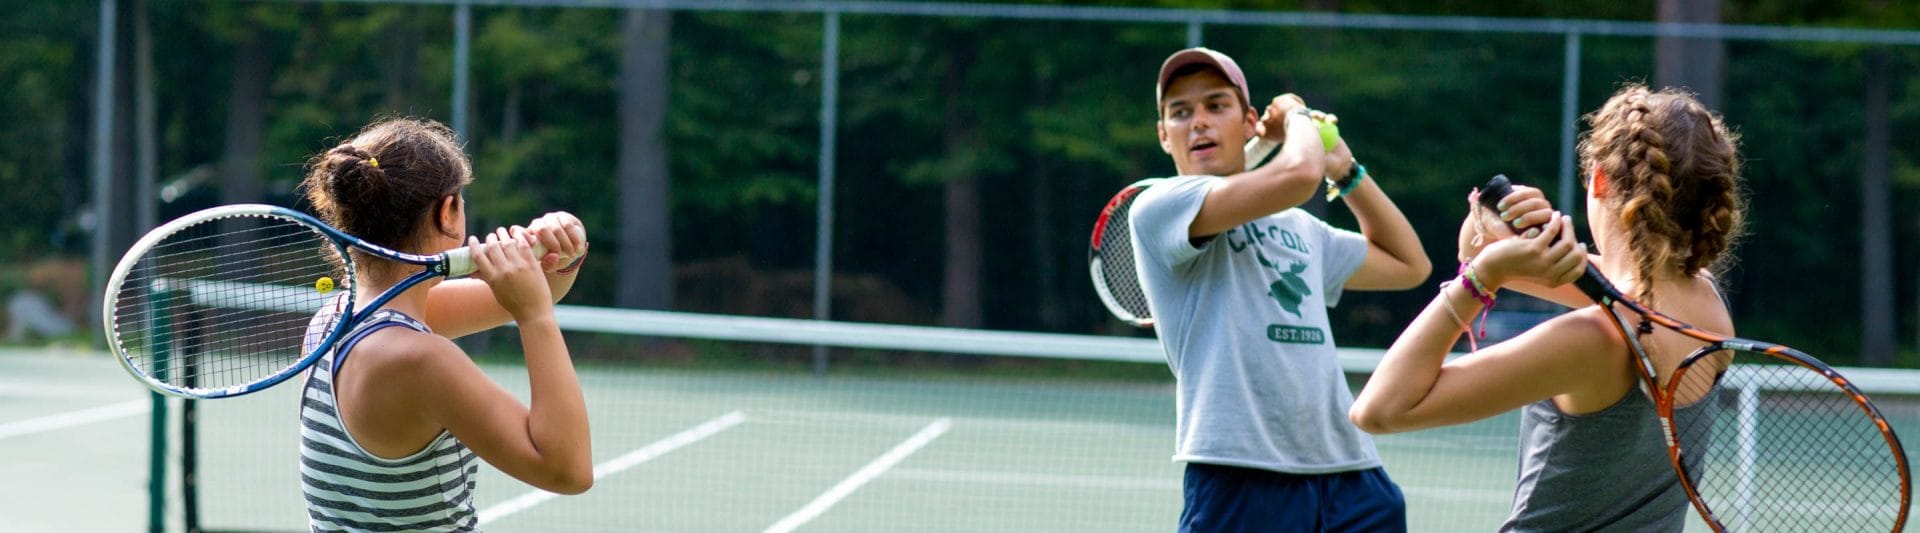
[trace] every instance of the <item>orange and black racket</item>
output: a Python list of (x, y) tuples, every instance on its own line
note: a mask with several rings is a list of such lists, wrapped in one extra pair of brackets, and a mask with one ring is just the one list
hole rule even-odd
[[(1624, 295), (1590, 263), (1574, 285), (1608, 312), (1637, 359), (1634, 367), (1655, 403), (1667, 437), (1669, 457), (1690, 500), (1705, 522), (1717, 531), (1902, 531), (1912, 502), (1909, 466), (1901, 443), (1874, 403), (1845, 377), (1815, 357), (1784, 346), (1705, 331), (1645, 307)], [(1663, 386), (1639, 338), (1657, 326), (1708, 343), (1680, 361)], [(1491, 209), (1512, 190), (1505, 176), (1497, 176), (1482, 189), (1480, 202)]]

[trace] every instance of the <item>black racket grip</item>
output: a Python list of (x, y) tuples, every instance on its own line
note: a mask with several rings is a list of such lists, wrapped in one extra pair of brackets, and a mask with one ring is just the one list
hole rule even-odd
[[(1585, 267), (1586, 273), (1574, 281), (1575, 286), (1595, 302), (1605, 305), (1619, 293), (1598, 270), (1596, 265), (1589, 262)], [(1496, 174), (1481, 189), (1479, 199), (1480, 205), (1497, 214), (1500, 210), (1498, 206), (1500, 201), (1513, 192), (1512, 183), (1504, 174)], [(1538, 224), (1524, 228), (1518, 228), (1516, 232), (1520, 232), (1545, 225)]]
[[(1512, 182), (1503, 174), (1496, 174), (1483, 185), (1480, 191), (1479, 202), (1481, 206), (1495, 213), (1500, 213), (1499, 202), (1513, 192)], [(1533, 226), (1515, 229), (1515, 233), (1523, 233), (1527, 230), (1541, 226), (1545, 224), (1537, 224)]]

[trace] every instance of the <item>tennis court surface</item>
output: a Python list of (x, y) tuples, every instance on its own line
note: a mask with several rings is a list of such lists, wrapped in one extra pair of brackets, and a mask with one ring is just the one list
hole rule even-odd
[[(571, 308), (561, 316), (572, 336), (591, 413), (598, 481), (584, 496), (553, 496), (483, 467), (477, 495), (485, 530), (499, 531), (1168, 531), (1180, 509), (1180, 465), (1170, 462), (1175, 399), (1153, 341), (788, 321)], [(0, 453), (42, 460), (8, 462), (3, 475), (45, 482), (9, 484), (0, 495), (0, 513), (29, 530), (129, 531), (146, 528), (150, 473), (147, 394), (102, 353), (0, 351)], [(162, 441), (167, 481), (161, 491), (168, 530), (179, 531), (189, 520), (205, 531), (301, 531), (306, 526), (298, 476), (297, 387), (290, 383), (252, 396), (198, 403), (195, 424), (179, 424), (181, 402), (166, 406), (171, 427)], [(1414, 531), (1490, 531), (1506, 514), (1516, 462), (1517, 418), (1512, 413), (1465, 426), (1377, 438), (1389, 472), (1406, 492)], [(1919, 382), (1908, 372), (1879, 376), (1894, 384), (1866, 383), (1898, 429), (1920, 435), (1920, 398), (1896, 381)], [(508, 357), (483, 357), (483, 369), (524, 399), (525, 371)], [(837, 339), (842, 346), (825, 375), (814, 375), (803, 344)], [(1347, 349), (1341, 357), (1357, 387), (1379, 352)], [(4, 429), (51, 415), (66, 416), (73, 425), (9, 437)], [(518, 345), (510, 331), (492, 339), (490, 352), (511, 354)], [(626, 358), (606, 354), (662, 352), (679, 356)], [(193, 487), (180, 475), (190, 453)]]

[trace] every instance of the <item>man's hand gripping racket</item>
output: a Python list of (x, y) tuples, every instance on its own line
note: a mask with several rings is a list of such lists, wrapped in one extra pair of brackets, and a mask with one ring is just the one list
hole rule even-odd
[[(1138, 327), (1153, 327), (1154, 321), (1135, 268), (1136, 257), (1130, 238), (1130, 208), (1140, 193), (1159, 182), (1162, 178), (1151, 178), (1132, 183), (1114, 195), (1103, 208), (1095, 223), (1090, 240), (1089, 259), (1090, 274), (1097, 294), (1110, 313), (1123, 322)], [(1246, 170), (1254, 170), (1268, 163), (1278, 155), (1284, 136), (1284, 124), (1290, 110), (1305, 107), (1298, 96), (1289, 94), (1274, 98), (1255, 127), (1256, 136), (1244, 146)], [(1307, 115), (1315, 121), (1326, 149), (1331, 151), (1340, 145), (1337, 116), (1310, 109)], [(1349, 156), (1345, 164), (1352, 164)]]

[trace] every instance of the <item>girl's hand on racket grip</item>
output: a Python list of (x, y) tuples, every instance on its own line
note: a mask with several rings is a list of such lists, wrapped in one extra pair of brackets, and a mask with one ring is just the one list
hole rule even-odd
[(1526, 280), (1549, 287), (1556, 287), (1572, 282), (1583, 273), (1587, 258), (1584, 250), (1577, 242), (1570, 217), (1557, 214), (1540, 227), (1530, 229), (1516, 238), (1504, 239), (1488, 244), (1472, 262), (1475, 271), (1483, 283), (1492, 291), (1515, 280)]
[(549, 212), (533, 220), (526, 229), (532, 236), (533, 240), (543, 246), (546, 252), (539, 260), (542, 272), (552, 273), (571, 264), (578, 258), (588, 253), (589, 243), (584, 226), (578, 218), (571, 214), (563, 211)]
[(1462, 224), (1458, 241), (1459, 259), (1463, 262), (1471, 261), (1486, 245), (1515, 236), (1526, 229), (1542, 225), (1553, 219), (1557, 214), (1540, 189), (1521, 185), (1513, 185), (1510, 194), (1501, 200), (1506, 209), (1500, 211), (1490, 210), (1480, 204), (1481, 190), (1471, 191), (1467, 199), (1468, 213)]
[(534, 241), (531, 234), (520, 226), (500, 228), (488, 235), (483, 243), (478, 237), (469, 237), (469, 244), (477, 270), (473, 276), (486, 282), (498, 303), (517, 320), (531, 319), (530, 313), (551, 313), (552, 305), (551, 291), (532, 248)]
[(1484, 220), (1494, 238), (1503, 239), (1547, 223), (1559, 215), (1540, 189), (1516, 184), (1512, 186), (1512, 192), (1499, 202), (1499, 212), (1487, 212), (1488, 217)]

